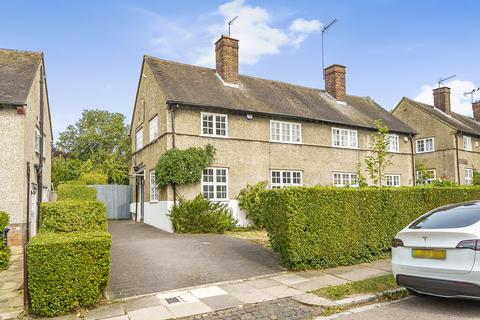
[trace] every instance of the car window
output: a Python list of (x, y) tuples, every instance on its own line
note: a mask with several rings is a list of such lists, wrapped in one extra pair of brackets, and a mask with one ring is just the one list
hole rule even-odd
[(428, 214), (418, 219), (410, 225), (409, 229), (429, 229), (460, 228), (469, 226), (480, 221), (480, 205), (477, 203), (469, 203), (435, 210)]

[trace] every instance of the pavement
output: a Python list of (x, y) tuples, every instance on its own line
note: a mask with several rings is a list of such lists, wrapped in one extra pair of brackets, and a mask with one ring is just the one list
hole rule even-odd
[(437, 320), (480, 319), (480, 303), (477, 301), (454, 299), (448, 299), (425, 296), (413, 296), (395, 302), (369, 306), (353, 309), (343, 314), (339, 314), (329, 317), (320, 317), (316, 319), (363, 320), (382, 320), (386, 319), (393, 320), (415, 319), (416, 320), (429, 320), (433, 319)]
[(15, 247), (10, 247), (12, 254), (10, 258), (10, 262), (7, 270), (1, 271), (0, 274), (0, 320), (12, 319), (16, 319), (18, 315), (23, 312), (23, 250), (21, 246), (13, 246)]
[(109, 221), (109, 228), (113, 238), (111, 279), (108, 296), (113, 299), (130, 297), (181, 288), (225, 281), (243, 279), (285, 271), (281, 266), (277, 257), (272, 250), (247, 241), (230, 237), (226, 235), (204, 234), (193, 235), (168, 233), (145, 224), (131, 221)]
[[(130, 299), (123, 299), (97, 307), (86, 313), (85, 319), (135, 320), (154, 319), (158, 320), (178, 318), (193, 319), (230, 319), (234, 320), (253, 319), (310, 319), (321, 314), (323, 307), (337, 304), (333, 302), (315, 295), (309, 292), (319, 288), (385, 275), (390, 273), (390, 260), (382, 260), (373, 263), (315, 271), (297, 272), (281, 272), (273, 275), (254, 277), (248, 279), (229, 281), (152, 294)], [(76, 315), (73, 314), (58, 318), (63, 320), (76, 319)]]

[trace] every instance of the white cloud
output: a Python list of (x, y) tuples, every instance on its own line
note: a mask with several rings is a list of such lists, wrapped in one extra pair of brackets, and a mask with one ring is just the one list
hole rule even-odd
[[(472, 112), (471, 100), (470, 95), (466, 96), (463, 93), (468, 92), (478, 87), (473, 82), (466, 80), (453, 80), (443, 84), (446, 86), (451, 88), (451, 110), (464, 115), (471, 116)], [(432, 105), (433, 105), (433, 95), (432, 90), (438, 87), (438, 85), (425, 85), (421, 87), (420, 93), (413, 99), (415, 100)]]
[(290, 31), (300, 33), (308, 33), (320, 31), (321, 27), (322, 29), (322, 24), (317, 20), (306, 20), (302, 18), (301, 18), (294, 20), (291, 24), (289, 28)]

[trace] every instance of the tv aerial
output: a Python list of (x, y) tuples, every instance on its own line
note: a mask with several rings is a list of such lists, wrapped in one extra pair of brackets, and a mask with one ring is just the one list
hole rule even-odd
[(480, 88), (475, 88), (477, 89), (474, 89), (468, 92), (464, 92), (464, 96), (466, 96), (470, 95), (471, 99), (471, 102), (473, 105), (474, 101), (474, 96), (475, 92), (480, 91)]
[(444, 82), (457, 76), (455, 75), (448, 77), (439, 79), (438, 83), (438, 87), (440, 88)]
[(325, 79), (325, 74), (324, 57), (324, 37), (326, 32), (333, 24), (337, 22), (337, 19), (335, 19), (333, 20), (322, 28), (322, 38), (321, 42), (322, 58), (322, 63), (323, 79)]
[(229, 38), (231, 34), (231, 26), (233, 23), (238, 17), (239, 16), (235, 16), (235, 17), (228, 21), (228, 34)]

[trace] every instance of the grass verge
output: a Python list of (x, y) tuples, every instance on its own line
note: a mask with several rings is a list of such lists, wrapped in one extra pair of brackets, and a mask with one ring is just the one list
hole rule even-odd
[(254, 242), (265, 247), (270, 247), (270, 243), (268, 235), (266, 231), (266, 230), (251, 229), (245, 228), (246, 229), (238, 228), (234, 228), (236, 229), (230, 231), (226, 231), (225, 234), (229, 235), (229, 236), (237, 238)]
[(319, 296), (332, 300), (338, 300), (357, 294), (364, 294), (381, 292), (386, 290), (393, 289), (398, 287), (393, 276), (389, 274), (389, 275), (382, 276), (368, 279), (360, 281), (351, 282), (343, 285), (326, 287), (313, 291), (313, 293)]

